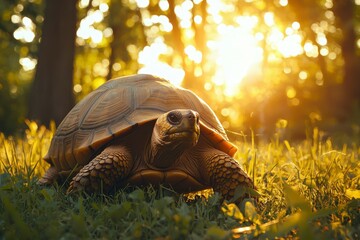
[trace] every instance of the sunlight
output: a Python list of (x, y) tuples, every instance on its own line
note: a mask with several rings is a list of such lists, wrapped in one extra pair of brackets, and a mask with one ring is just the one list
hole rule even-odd
[(30, 29), (22, 27), (19, 27), (19, 28), (15, 30), (13, 34), (14, 38), (21, 41), (30, 43), (31, 42), (34, 40), (35, 36), (34, 32)]
[(145, 8), (149, 6), (150, 2), (149, 0), (136, 0), (136, 3), (139, 8)]
[(264, 20), (266, 25), (270, 27), (274, 25), (275, 24), (274, 19), (274, 13), (270, 12), (266, 12), (264, 15)]
[(20, 57), (19, 62), (22, 66), (22, 67), (25, 71), (29, 71), (34, 69), (35, 68), (37, 63), (37, 59), (35, 59), (28, 57), (24, 57), (26, 58), (21, 58)]
[(186, 73), (181, 68), (177, 68), (173, 67), (166, 63), (160, 61), (160, 55), (165, 54), (171, 52), (168, 47), (161, 39), (157, 39), (157, 40), (149, 46), (146, 46), (139, 54), (138, 58), (138, 62), (144, 66), (137, 72), (140, 73), (152, 74), (169, 80), (175, 85), (180, 86)]
[[(260, 17), (254, 15), (238, 16), (233, 17), (235, 24), (225, 24), (226, 18), (220, 13), (227, 10), (228, 6), (221, 1), (208, 0), (207, 16), (205, 20), (194, 11), (194, 7), (202, 1), (185, 0), (180, 4), (176, 5), (174, 11), (179, 20), (179, 24), (184, 38), (184, 53), (188, 59), (197, 65), (205, 60), (203, 54), (193, 42), (194, 36), (193, 24), (199, 25), (204, 21), (218, 24), (214, 34), (206, 43), (209, 52), (205, 56), (215, 62), (214, 74), (210, 82), (204, 87), (208, 90), (210, 85), (217, 86), (219, 91), (223, 91), (224, 96), (232, 97), (239, 93), (240, 86), (244, 78), (260, 69), (264, 56), (264, 42), (268, 47), (268, 61), (274, 62), (304, 54), (310, 57), (315, 57), (319, 54), (334, 57), (332, 53), (325, 47), (319, 49), (311, 41), (304, 44), (300, 23), (295, 21), (284, 29), (279, 26), (274, 12), (267, 11)], [(166, 45), (163, 39), (156, 39), (151, 45), (147, 46), (139, 53), (138, 62), (143, 66), (138, 73), (149, 73), (173, 80), (175, 85), (180, 85), (185, 75), (185, 71), (178, 66), (171, 66), (161, 60), (161, 56), (170, 57), (173, 53), (170, 47)], [(158, 31), (170, 32), (174, 29), (167, 16), (143, 14), (143, 25), (149, 29), (149, 35), (155, 38)], [(316, 41), (320, 46), (326, 46), (327, 42), (326, 36), (319, 29)], [(195, 65), (193, 70), (195, 76), (201, 76), (204, 70)], [(137, 5), (145, 6), (149, 5), (149, 0), (136, 0)], [(161, 0), (161, 9), (169, 9), (168, 0)], [(278, 0), (279, 5), (283, 7), (288, 6), (288, 0)], [(262, 20), (265, 24), (267, 29), (259, 29)]]
[[(94, 24), (99, 23), (103, 20), (104, 16), (104, 11), (105, 13), (108, 9), (108, 5), (104, 4), (100, 4), (100, 10), (90, 11), (88, 11), (87, 16), (83, 18), (80, 22), (80, 25), (78, 29), (76, 34), (78, 38), (80, 38), (84, 40), (90, 39), (93, 44), (97, 44), (101, 43), (105, 34), (105, 28), (104, 32), (97, 29), (93, 26)], [(78, 44), (82, 45), (85, 43), (82, 41), (76, 40)]]
[(158, 4), (161, 10), (165, 12), (166, 11), (169, 9), (169, 4), (167, 0), (160, 0)]
[(277, 50), (281, 55), (281, 56), (285, 58), (294, 57), (304, 53), (305, 49), (306, 54), (311, 56), (315, 55), (314, 50), (312, 44), (307, 42), (303, 47), (302, 43), (303, 39), (302, 35), (298, 32), (300, 28), (300, 24), (297, 22), (293, 22), (291, 26), (285, 29), (285, 34), (282, 32), (274, 25), (271, 30), (268, 34), (267, 38), (267, 42), (273, 50)]
[[(23, 17), (21, 20), (21, 26), (15, 30), (13, 34), (14, 38), (23, 42), (25, 42), (29, 43), (33, 41), (35, 37), (35, 25), (30, 18), (26, 17)], [(16, 16), (18, 15), (13, 15), (11, 19), (13, 22), (17, 22), (20, 23), (20, 17)]]
[(196, 49), (193, 45), (190, 45), (185, 48), (185, 54), (188, 56), (190, 60), (194, 61), (196, 63), (200, 63), (202, 60), (202, 53)]
[(284, 7), (288, 5), (288, 0), (280, 0), (279, 3), (282, 7)]
[[(230, 26), (222, 24), (218, 29), (219, 37), (215, 42), (208, 42), (209, 47), (216, 55), (217, 70), (213, 79), (213, 81), (216, 85), (224, 87), (224, 94), (228, 96), (233, 96), (238, 92), (238, 88), (242, 80), (248, 73), (251, 68), (257, 65), (262, 61), (263, 55), (263, 50), (259, 47), (257, 38), (252, 33), (250, 28), (246, 29), (246, 28)], [(253, 19), (248, 19), (249, 24), (253, 24)]]
[[(299, 22), (293, 22), (290, 26), (286, 28), (283, 33), (276, 24), (275, 17), (273, 12), (266, 12), (263, 16), (264, 23), (269, 27), (269, 31), (265, 34), (261, 32), (256, 32), (256, 28), (258, 24), (259, 20), (256, 16), (239, 16), (235, 18), (237, 25), (231, 25), (219, 24), (217, 29), (218, 33), (218, 38), (213, 41), (208, 41), (208, 46), (216, 62), (217, 68), (214, 76), (212, 80), (215, 85), (221, 86), (226, 96), (230, 97), (234, 96), (239, 92), (239, 88), (243, 79), (249, 74), (251, 70), (257, 67), (259, 68), (263, 59), (262, 41), (266, 41), (272, 50), (280, 54), (271, 54), (268, 61), (280, 61), (278, 59), (294, 57), (303, 54), (305, 50), (307, 55), (314, 56), (317, 51), (309, 42), (303, 47), (303, 36), (301, 35)], [(318, 34), (317, 42), (321, 45), (326, 44), (326, 38), (322, 35)], [(322, 53), (327, 55), (326, 49), (322, 49)], [(283, 6), (287, 4), (287, 1), (282, 1)]]
[(80, 0), (79, 2), (79, 6), (80, 8), (84, 8), (88, 6), (90, 2), (90, 0)]
[(152, 15), (151, 18), (144, 20), (147, 21), (149, 26), (153, 26), (154, 25), (159, 24), (160, 30), (164, 31), (165, 32), (171, 32), (173, 28), (172, 24), (170, 23), (169, 18), (165, 15)]
[(193, 7), (193, 3), (191, 1), (187, 0), (180, 5), (177, 5), (175, 8), (175, 14), (179, 17), (180, 21), (180, 27), (183, 28), (190, 28), (191, 26), (192, 17), (192, 13), (191, 11)]
[(297, 34), (291, 34), (293, 35), (286, 36), (283, 40), (278, 42), (277, 45), (277, 47), (280, 53), (286, 58), (290, 57), (294, 57), (303, 53), (303, 48), (301, 44), (302, 40), (301, 36)]

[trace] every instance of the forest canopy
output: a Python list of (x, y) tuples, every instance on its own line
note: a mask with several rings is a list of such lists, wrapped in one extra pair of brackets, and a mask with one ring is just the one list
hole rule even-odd
[(302, 137), (308, 127), (319, 126), (327, 131), (347, 131), (351, 134), (359, 134), (360, 64), (360, 0), (308, 0), (304, 1), (282, 0), (267, 1), (262, 0), (85, 0), (60, 2), (58, 7), (52, 0), (5, 0), (0, 6), (0, 131), (10, 134), (21, 128), (28, 117), (46, 125), (53, 119), (58, 124), (67, 112), (75, 103), (109, 79), (136, 73), (150, 73), (169, 79), (175, 84), (191, 89), (204, 99), (216, 112), (225, 128), (231, 132), (253, 131), (260, 136), (269, 136), (277, 131), (288, 129), (287, 136)]

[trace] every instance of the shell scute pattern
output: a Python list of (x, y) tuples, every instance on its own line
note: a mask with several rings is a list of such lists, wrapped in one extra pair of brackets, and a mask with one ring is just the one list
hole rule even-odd
[[(200, 113), (201, 121), (206, 127), (206, 132), (213, 142), (228, 140), (223, 128), (214, 113), (206, 103), (190, 91), (173, 85), (166, 80), (160, 79), (150, 75), (136, 75), (108, 81), (87, 96), (74, 107), (60, 125), (54, 137), (48, 154), (45, 158), (48, 162), (52, 163), (58, 168), (64, 170), (69, 170), (78, 165), (83, 165), (87, 164), (94, 152), (110, 141), (115, 137), (120, 136), (134, 127), (156, 119), (162, 114), (168, 111), (179, 108), (190, 108)], [(225, 149), (230, 148), (230, 145), (219, 143), (219, 149)]]

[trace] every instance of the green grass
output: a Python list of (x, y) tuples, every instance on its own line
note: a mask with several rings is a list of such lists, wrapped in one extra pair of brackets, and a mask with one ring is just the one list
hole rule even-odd
[(237, 157), (254, 180), (261, 196), (255, 205), (248, 198), (237, 206), (233, 204), (221, 204), (220, 197), (216, 194), (208, 198), (177, 195), (166, 189), (155, 190), (151, 187), (144, 189), (124, 189), (112, 195), (81, 196), (65, 195), (65, 189), (60, 186), (41, 188), (35, 184), (48, 165), (40, 159), (47, 151), (53, 132), (28, 121), (29, 128), (26, 132), (24, 138), (8, 138), (0, 133), (0, 239), (7, 239), (227, 239), (231, 238), (250, 239), (273, 239), (278, 238), (299, 239), (360, 239), (360, 147), (356, 143), (335, 148), (330, 140), (320, 141), (317, 129), (315, 129), (312, 138), (300, 143), (292, 143), (275, 139), (271, 143), (255, 144), (249, 138), (237, 143), (239, 149)]

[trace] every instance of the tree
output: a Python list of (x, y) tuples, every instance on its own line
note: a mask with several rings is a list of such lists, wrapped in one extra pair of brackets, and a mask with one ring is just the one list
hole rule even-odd
[(108, 26), (112, 28), (113, 34), (112, 39), (110, 45), (111, 53), (109, 57), (109, 72), (108, 70), (107, 80), (111, 79), (115, 77), (122, 76), (123, 72), (113, 72), (113, 65), (117, 63), (123, 63), (122, 67), (126, 64), (128, 69), (126, 70), (131, 73), (136, 71), (139, 67), (137, 60), (132, 58), (130, 53), (128, 49), (129, 45), (135, 45), (138, 49), (146, 47), (146, 38), (141, 20), (141, 16), (140, 9), (136, 8), (132, 9), (126, 4), (120, 0), (112, 0), (110, 5), (110, 9), (108, 19)]
[[(33, 77), (34, 67), (38, 58), (37, 71), (31, 94), (29, 117), (46, 124), (53, 118), (58, 123), (73, 105), (73, 91), (78, 101), (108, 79), (137, 72), (143, 63), (146, 70), (150, 67), (170, 77), (185, 74), (182, 86), (193, 90), (208, 102), (217, 113), (225, 127), (236, 131), (248, 129), (252, 120), (254, 131), (257, 127), (272, 129), (279, 118), (289, 120), (289, 126), (295, 126), (303, 132), (305, 122), (316, 118), (316, 124), (326, 124), (336, 126), (350, 116), (350, 106), (359, 101), (360, 80), (358, 82), (360, 58), (357, 33), (359, 6), (354, 0), (312, 1), (247, 1), (243, 0), (223, 1), (193, 1), (189, 0), (145, 1), (112, 0), (82, 1), (76, 7), (76, 0), (70, 0), (60, 4), (51, 0), (33, 1), (16, 1), (0, 5), (0, 13), (5, 21), (0, 23), (0, 47), (2, 55), (0, 61), (0, 127), (8, 129), (11, 124), (24, 122), (25, 102), (27, 87)], [(28, 28), (36, 35), (32, 41), (17, 37), (18, 30), (29, 25), (29, 18), (36, 27)], [(154, 59), (177, 69), (181, 67), (183, 72), (168, 72), (140, 58)], [(42, 8), (37, 10), (35, 2), (47, 3), (45, 17)], [(39, 32), (45, 18), (39, 56), (38, 54)], [(33, 68), (28, 70), (24, 60), (31, 61)], [(248, 68), (246, 75), (242, 76), (243, 67)], [(77, 25), (76, 18), (81, 19)]]
[(39, 49), (39, 54), (38, 63), (35, 76), (30, 95), (29, 119), (34, 119), (43, 124), (48, 124), (53, 119), (58, 125), (62, 119), (73, 106), (74, 104), (73, 91), (73, 67), (75, 48), (76, 25), (77, 19), (76, 0), (62, 1), (57, 1), (47, 0), (45, 10), (44, 22), (41, 41)]
[(340, 42), (340, 44), (344, 61), (344, 65), (343, 69), (344, 73), (344, 87), (346, 99), (347, 105), (350, 106), (355, 102), (360, 102), (360, 83), (359, 79), (360, 71), (360, 57), (357, 53), (357, 49), (356, 44), (357, 38), (355, 30), (356, 28), (356, 10), (355, 1), (351, 0), (334, 0), (334, 11), (336, 19), (336, 23), (338, 27), (342, 30), (342, 39)]
[[(24, 124), (25, 116), (28, 110), (26, 102), (30, 83), (33, 78), (34, 69), (37, 56), (37, 50), (42, 18), (37, 16), (42, 16), (43, 12), (43, 5), (41, 1), (32, 2), (28, 1), (24, 2), (15, 0), (17, 1), (2, 1), (0, 5), (0, 37), (0, 132), (7, 134), (13, 134), (21, 131), (21, 128)], [(23, 31), (27, 32), (32, 31), (33, 35), (18, 34)], [(27, 63), (31, 65), (23, 64)]]

